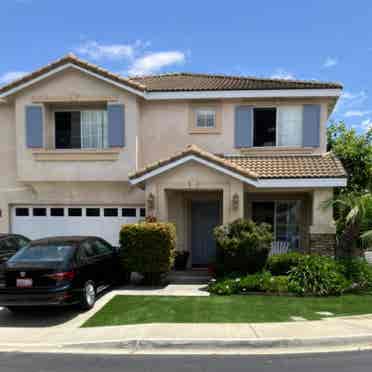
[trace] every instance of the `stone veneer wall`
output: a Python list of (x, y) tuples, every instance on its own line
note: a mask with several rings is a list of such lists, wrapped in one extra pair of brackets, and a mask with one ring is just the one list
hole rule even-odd
[(309, 234), (310, 246), (310, 253), (328, 256), (335, 256), (336, 240), (336, 235), (334, 234)]

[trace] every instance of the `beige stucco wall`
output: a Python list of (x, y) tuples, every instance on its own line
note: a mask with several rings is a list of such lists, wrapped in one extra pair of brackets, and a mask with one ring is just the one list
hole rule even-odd
[(219, 133), (200, 133), (190, 132), (190, 116), (192, 116), (192, 111), (198, 104), (202, 107), (208, 106), (208, 102), (204, 102), (197, 103), (190, 101), (158, 101), (142, 102), (141, 107), (139, 160), (141, 165), (153, 162), (166, 157), (184, 149), (189, 144), (195, 144), (204, 149), (213, 153), (236, 153), (240, 151), (246, 151), (258, 153), (278, 151), (279, 148), (269, 148), (238, 150), (234, 146), (234, 116), (236, 106), (243, 104), (261, 107), (268, 107), (292, 104), (321, 103), (321, 132), (320, 136), (321, 140), (320, 147), (315, 149), (280, 149), (288, 152), (299, 151), (313, 152), (317, 153), (326, 152), (326, 125), (328, 114), (328, 99), (302, 99), (250, 100), (230, 100), (218, 101), (217, 105), (221, 112), (221, 128)]
[[(136, 164), (136, 145), (138, 134), (139, 115), (137, 97), (134, 95), (105, 82), (89, 76), (73, 69), (69, 69), (53, 76), (20, 92), (15, 98), (15, 117), (17, 160), (17, 174), (19, 180), (30, 182), (43, 181), (94, 181), (98, 179), (108, 181), (127, 181), (129, 172), (135, 170)], [(63, 96), (80, 96), (78, 95), (92, 97), (113, 96), (117, 98), (116, 102), (125, 103), (125, 117), (126, 127), (125, 139), (126, 146), (119, 149), (119, 156), (117, 161), (35, 161), (31, 149), (26, 148), (25, 141), (25, 106), (33, 103), (35, 97), (46, 96), (58, 97)], [(52, 147), (54, 128), (53, 110), (57, 108), (69, 108), (66, 104), (53, 105), (45, 104), (43, 109), (44, 115), (44, 142), (48, 147)], [(85, 105), (81, 108), (92, 107), (97, 107), (94, 105)], [(74, 104), (74, 109), (80, 106)]]

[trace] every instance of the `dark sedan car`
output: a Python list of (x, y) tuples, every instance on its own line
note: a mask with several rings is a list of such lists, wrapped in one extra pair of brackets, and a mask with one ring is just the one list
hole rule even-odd
[(3, 279), (3, 273), (5, 262), (11, 257), (20, 249), (29, 244), (30, 240), (22, 235), (14, 234), (0, 234), (0, 281), (4, 280)]
[(69, 305), (78, 304), (84, 309), (89, 309), (94, 306), (97, 294), (115, 282), (120, 272), (120, 263), (118, 257), (118, 250), (102, 239), (95, 237), (55, 237), (33, 241), (14, 255), (5, 265), (5, 287), (0, 290), (0, 305), (8, 308), (13, 311), (29, 306)]

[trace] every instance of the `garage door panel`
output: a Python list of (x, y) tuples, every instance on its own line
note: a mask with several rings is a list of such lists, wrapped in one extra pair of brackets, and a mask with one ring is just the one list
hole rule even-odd
[[(144, 207), (139, 207), (115, 206), (111, 207), (89, 206), (16, 206), (12, 208), (12, 215), (11, 228), (12, 232), (22, 234), (32, 239), (37, 239), (54, 236), (87, 235), (100, 236), (114, 245), (119, 245), (119, 234), (121, 226), (125, 224), (138, 222), (140, 218), (140, 211)], [(42, 208), (46, 208), (46, 216), (41, 216), (44, 212)], [(127, 218), (123, 215), (131, 215)]]

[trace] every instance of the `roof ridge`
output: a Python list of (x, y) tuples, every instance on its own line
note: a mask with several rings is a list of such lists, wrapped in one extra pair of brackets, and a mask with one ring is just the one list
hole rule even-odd
[(136, 86), (139, 90), (144, 90), (147, 88), (139, 82), (135, 81), (131, 81), (130, 79), (119, 74), (114, 73), (95, 64), (89, 62), (78, 57), (71, 52), (31, 72), (0, 87), (0, 93), (4, 92), (20, 84), (24, 81), (26, 82), (35, 75), (37, 76), (44, 73), (44, 71), (51, 70), (54, 68), (64, 64), (70, 63), (84, 66), (120, 80), (125, 83)]
[(264, 77), (260, 77), (249, 75), (232, 75), (221, 73), (204, 73), (182, 72), (167, 72), (169, 73), (153, 74), (139, 76), (129, 77), (129, 79), (137, 80), (141, 79), (156, 78), (168, 77), (177, 76), (200, 77), (211, 78), (221, 78), (249, 80), (263, 81), (284, 82), (300, 83), (309, 84), (329, 84), (338, 85), (342, 88), (342, 83), (335, 81), (325, 81), (313, 79), (290, 79), (278, 78)]

